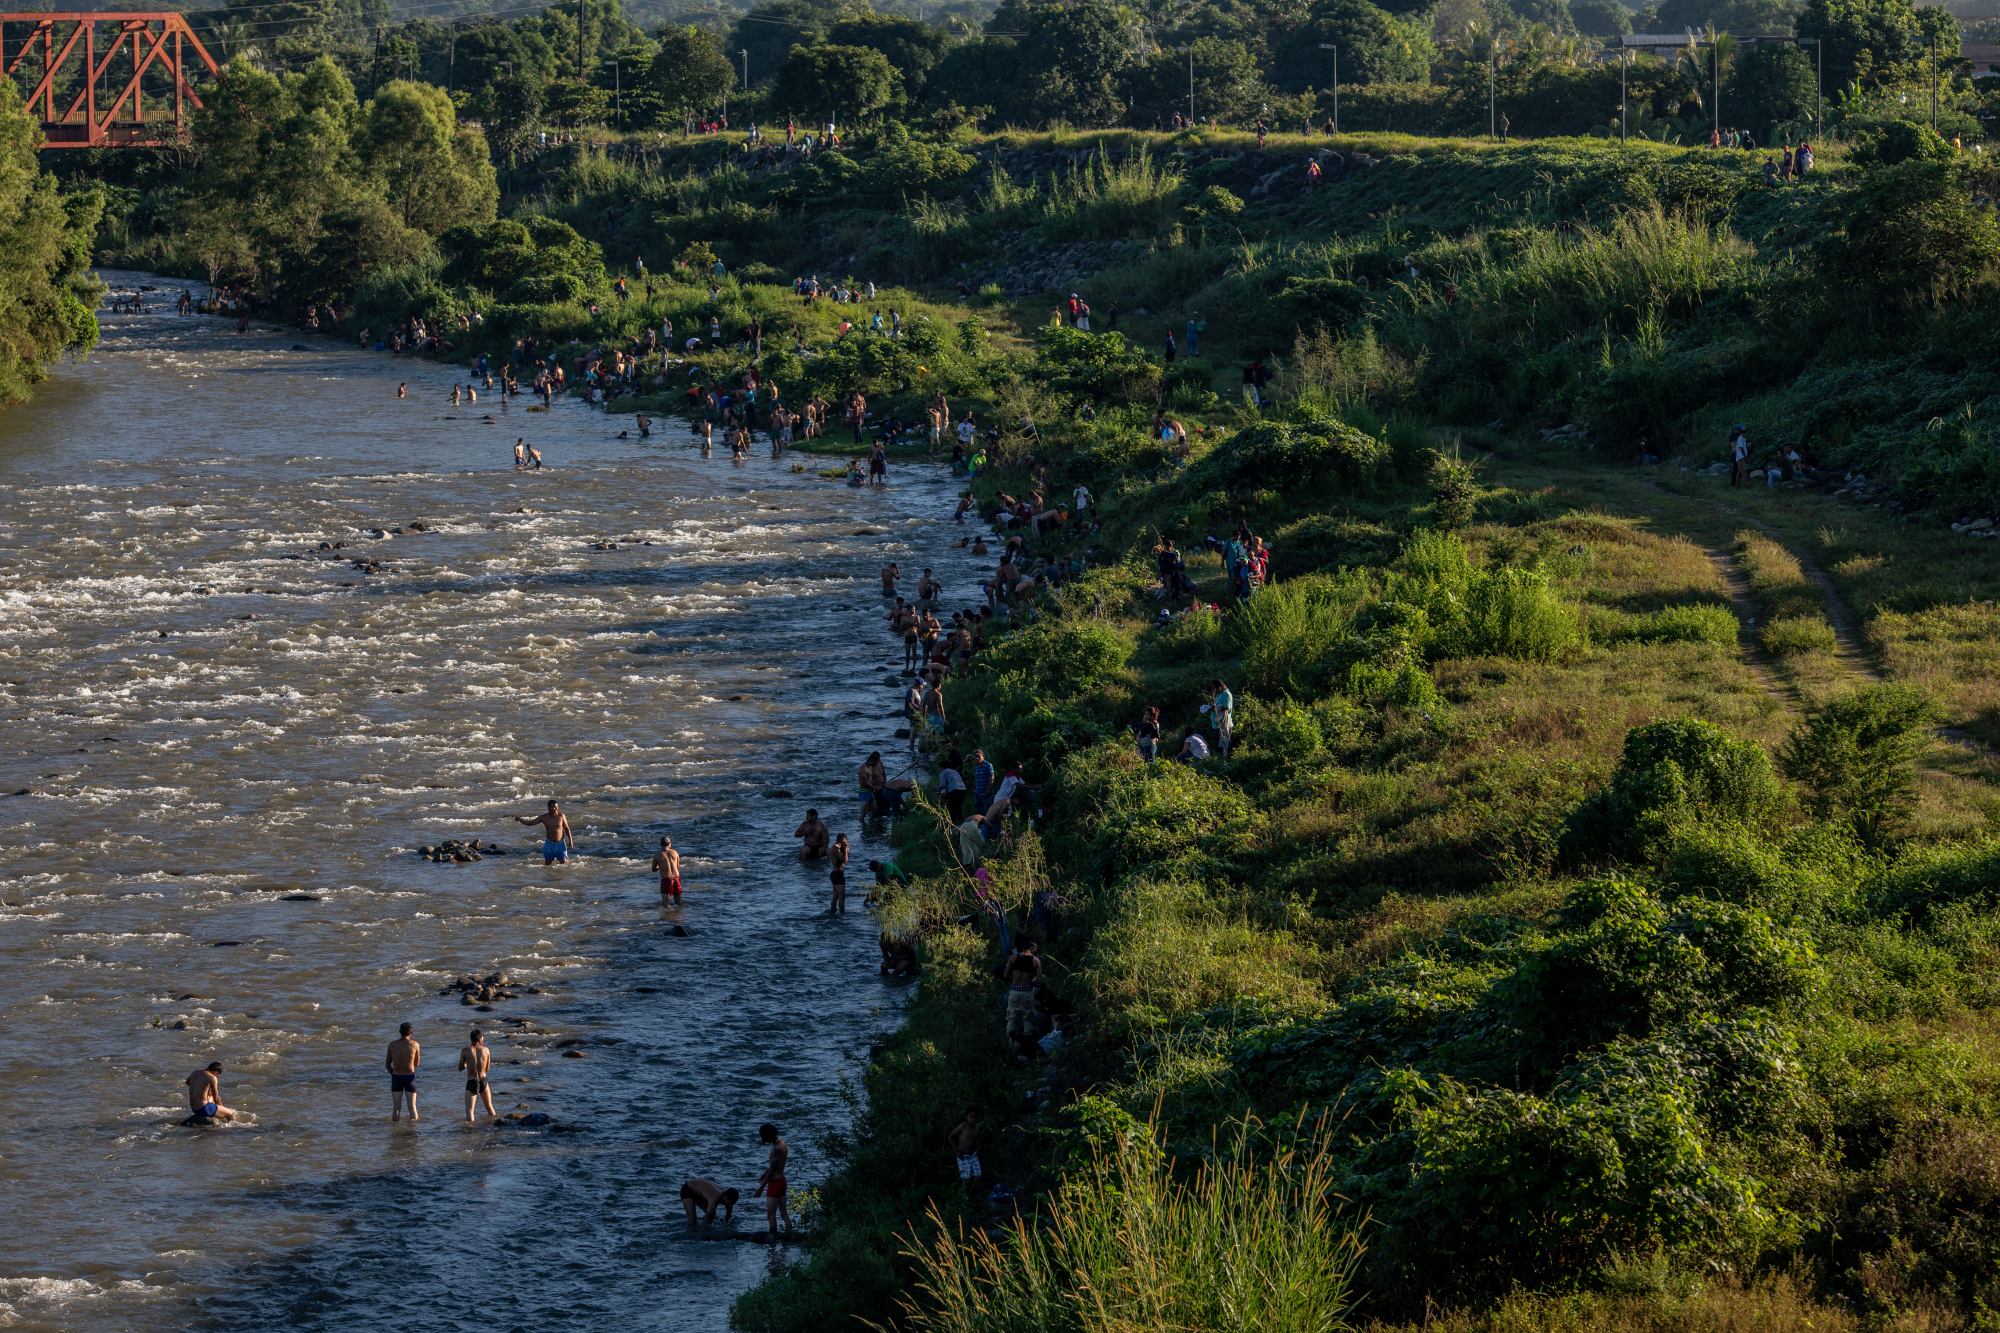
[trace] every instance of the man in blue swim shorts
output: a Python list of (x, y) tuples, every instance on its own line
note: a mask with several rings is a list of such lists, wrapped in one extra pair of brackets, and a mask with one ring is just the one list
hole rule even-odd
[(528, 826), (541, 825), (544, 829), (543, 855), (545, 865), (561, 862), (566, 863), (573, 848), (573, 836), (570, 825), (555, 799), (550, 799), (545, 814), (537, 816), (513, 816), (518, 823)]

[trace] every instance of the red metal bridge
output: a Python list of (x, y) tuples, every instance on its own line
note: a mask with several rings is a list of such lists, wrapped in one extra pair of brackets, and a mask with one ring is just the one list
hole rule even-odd
[[(185, 126), (186, 105), (202, 106), (189, 81), (188, 47), (212, 76), (220, 69), (180, 13), (0, 13), (0, 73), (12, 78), (25, 65), (31, 77), (39, 63), (40, 79), (26, 99), (28, 113), (40, 119), (48, 147), (146, 147), (168, 145)], [(171, 94), (155, 92), (161, 105), (149, 112), (143, 81), (149, 71), (155, 72), (154, 85), (169, 83)], [(76, 74), (73, 90), (58, 96), (57, 83), (64, 74)], [(81, 55), (81, 68), (71, 66), (72, 57)], [(100, 39), (99, 25), (110, 25)]]

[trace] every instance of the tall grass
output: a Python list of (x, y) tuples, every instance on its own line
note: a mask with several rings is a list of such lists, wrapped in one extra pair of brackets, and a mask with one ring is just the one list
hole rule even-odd
[(1697, 218), (1653, 208), (1634, 211), (1609, 228), (1533, 229), (1505, 261), (1488, 258), (1478, 263), (1458, 284), (1474, 312), (1474, 336), (1480, 336), (1482, 321), (1496, 324), (1485, 331), (1512, 341), (1526, 332), (1542, 338), (1567, 338), (1581, 326), (1600, 327), (1607, 319), (1626, 329), (1650, 311), (1687, 312), (1731, 281), (1753, 256), (1753, 248), (1726, 227), (1710, 227)]
[(1307, 576), (1266, 585), (1229, 620), (1229, 637), (1240, 658), (1247, 683), (1265, 693), (1287, 692), (1297, 695), (1312, 693), (1308, 685), (1331, 647), (1351, 632), (1352, 616), (1335, 601), (1336, 586), (1324, 576)]
[(1203, 1162), (1183, 1179), (1152, 1136), (1116, 1137), (1050, 1197), (1048, 1215), (1015, 1219), (1000, 1244), (984, 1232), (955, 1235), (939, 1224), (935, 1239), (905, 1252), (915, 1262), (917, 1299), (905, 1301), (903, 1326), (924, 1333), (1121, 1333), (1139, 1330), (1202, 1330), (1206, 1333), (1343, 1333), (1355, 1300), (1353, 1274), (1364, 1252), (1359, 1223), (1344, 1217), (1335, 1196), (1330, 1136), (1323, 1125), (1296, 1148), (1255, 1157), (1241, 1132), (1232, 1155)]
[(1044, 234), (1051, 240), (1081, 240), (1135, 233), (1151, 235), (1172, 221), (1182, 180), (1180, 173), (1156, 165), (1146, 151), (1116, 162), (1101, 149), (1087, 162), (1052, 176), (1041, 201), (1041, 223)]

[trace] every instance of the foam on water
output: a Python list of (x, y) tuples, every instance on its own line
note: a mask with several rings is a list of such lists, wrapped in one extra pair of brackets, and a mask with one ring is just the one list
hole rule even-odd
[[(883, 558), (930, 564), (957, 590), (979, 573), (934, 521), (951, 507), (948, 477), (898, 465), (888, 492), (853, 491), (769, 460), (704, 459), (684, 432), (620, 443), (618, 422), (573, 405), (533, 415), (496, 401), (463, 418), (440, 409), (451, 372), (332, 346), (287, 355), (296, 334), (162, 315), (108, 318), (101, 348), (0, 417), (0, 696), (15, 727), (0, 779), (11, 819), (0, 834), (0, 1018), (40, 1039), (12, 1047), (4, 1072), (19, 1110), (0, 1152), (13, 1225), (0, 1268), (0, 1327), (89, 1330), (444, 1327), (472, 1308), (505, 1308), (507, 1326), (620, 1330), (720, 1324), (729, 1300), (786, 1256), (686, 1234), (674, 1199), (681, 1179), (703, 1173), (747, 1184), (760, 1165), (753, 1129), (768, 1118), (786, 1127), (802, 1185), (826, 1171), (814, 1141), (845, 1121), (839, 1081), (902, 1001), (877, 983), (870, 920), (827, 918), (825, 875), (797, 865), (789, 833), (814, 801), (867, 857), (888, 851), (834, 796), (869, 749), (899, 756), (879, 679), (888, 644), (872, 589)], [(469, 1019), (489, 1030), (505, 1108), (542, 1109), (586, 1133), (466, 1130), (450, 1069)], [(388, 1125), (381, 1047), (405, 1020), (426, 1044), (420, 1127)], [(227, 1132), (182, 1129), (187, 1071), (223, 1060), (225, 1099), (245, 1117)], [(578, 831), (578, 859), (544, 869), (536, 832), (508, 822), (561, 796)], [(545, 990), (477, 1015), (439, 987), (497, 969)], [(663, 910), (647, 863), (662, 831), (683, 851), (687, 903)], [(416, 846), (471, 835), (507, 851), (469, 866), (421, 861)], [(541, 448), (552, 468), (520, 475), (487, 412)], [(761, 799), (772, 784), (809, 794), (794, 803)], [(559, 1041), (582, 1041), (590, 1060), (559, 1059)], [(373, 538), (420, 518), (433, 531)]]

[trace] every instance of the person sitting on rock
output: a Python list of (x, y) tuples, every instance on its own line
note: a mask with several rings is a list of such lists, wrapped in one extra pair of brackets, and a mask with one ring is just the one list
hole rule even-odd
[(711, 1180), (699, 1178), (685, 1182), (681, 1187), (679, 1196), (683, 1204), (690, 1225), (696, 1222), (696, 1210), (698, 1206), (703, 1210), (703, 1220), (713, 1222), (718, 1207), (723, 1208), (725, 1221), (733, 1220), (733, 1207), (740, 1197), (739, 1191), (733, 1188), (724, 1189)]

